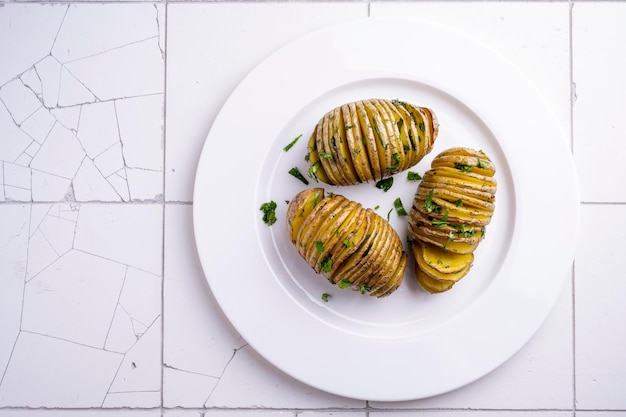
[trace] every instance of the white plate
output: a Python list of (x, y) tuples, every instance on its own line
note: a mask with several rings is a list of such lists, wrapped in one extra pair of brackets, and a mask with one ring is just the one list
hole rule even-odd
[[(194, 193), (194, 226), (199, 256), (208, 282), (225, 315), (255, 350), (284, 372), (305, 383), (334, 394), (366, 400), (391, 401), (417, 399), (447, 392), (476, 380), (503, 363), (531, 337), (549, 313), (571, 269), (578, 225), (578, 188), (572, 158), (562, 130), (539, 93), (514, 67), (488, 48), (452, 30), (422, 21), (368, 18), (317, 31), (283, 47), (260, 64), (237, 87), (222, 108), (209, 133), (199, 162)], [(397, 98), (434, 109), (442, 126), (432, 153), (411, 170), (423, 174), (436, 154), (452, 146), (466, 146), (484, 150), (496, 163), (498, 186), (496, 211), (470, 273), (449, 292), (432, 296), (420, 289), (413, 277), (412, 257), (401, 288), (385, 300), (334, 287), (305, 264), (287, 238), (285, 220), (286, 202), (306, 186), (287, 173), (294, 165), (306, 172), (304, 157), (309, 134), (321, 116), (336, 105), (368, 97)], [(327, 191), (339, 193), (374, 209), (392, 224), (405, 242), (407, 218), (390, 211), (399, 196), (408, 212), (417, 184), (407, 181), (406, 172), (395, 175), (393, 186), (386, 194), (371, 183), (348, 187), (324, 186)], [(269, 228), (262, 222), (261, 203), (276, 200), (278, 222)], [(302, 133), (301, 139), (286, 153), (282, 148)], [(322, 301), (322, 293), (332, 294), (328, 302)]]

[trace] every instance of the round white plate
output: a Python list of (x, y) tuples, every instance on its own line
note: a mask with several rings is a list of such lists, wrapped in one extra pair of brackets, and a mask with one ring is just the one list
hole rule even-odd
[[(206, 140), (199, 163), (194, 192), (194, 227), (199, 255), (209, 286), (227, 317), (253, 348), (282, 371), (305, 383), (334, 394), (366, 400), (392, 401), (416, 399), (447, 392), (476, 380), (503, 363), (533, 335), (552, 308), (572, 265), (578, 224), (578, 187), (570, 150), (559, 125), (539, 93), (514, 67), (488, 48), (455, 31), (422, 21), (369, 18), (323, 29), (292, 42), (263, 61), (234, 90), (217, 117)], [(415, 281), (411, 256), (402, 286), (388, 298), (378, 299), (333, 286), (304, 263), (287, 237), (285, 217), (287, 201), (304, 188), (318, 186), (360, 202), (388, 219), (406, 243), (407, 219), (391, 209), (398, 196), (408, 212), (418, 183), (407, 181), (407, 172), (395, 174), (393, 187), (386, 193), (369, 183), (344, 188), (312, 183), (307, 186), (287, 173), (294, 166), (306, 174), (305, 149), (314, 126), (325, 112), (345, 102), (371, 97), (399, 99), (433, 109), (442, 125), (432, 152), (411, 170), (423, 174), (436, 154), (449, 147), (465, 146), (483, 150), (496, 163), (498, 188), (495, 214), (478, 249), (472, 271), (449, 292), (430, 296)], [(278, 204), (276, 224), (264, 225), (260, 205), (271, 200)], [(301, 134), (299, 141), (287, 153), (282, 148)], [(327, 302), (321, 298), (324, 293), (331, 294)]]

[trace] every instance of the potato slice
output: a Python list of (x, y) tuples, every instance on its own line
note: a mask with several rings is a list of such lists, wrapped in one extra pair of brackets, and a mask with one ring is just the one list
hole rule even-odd
[(451, 289), (455, 283), (454, 281), (443, 281), (437, 280), (429, 276), (416, 266), (416, 278), (419, 284), (427, 291), (432, 294), (445, 292)]
[(380, 158), (378, 152), (378, 146), (374, 128), (368, 115), (364, 101), (358, 101), (356, 104), (356, 109), (365, 143), (368, 154), (368, 158), (372, 173), (372, 179), (375, 181), (382, 179), (382, 174), (380, 162)]
[(300, 255), (315, 272), (323, 275), (331, 282), (377, 296), (389, 295), (398, 288), (402, 280), (406, 263), (406, 254), (402, 249), (402, 243), (396, 232), (385, 220), (370, 209), (365, 209), (358, 203), (339, 195), (324, 196), (321, 200), (317, 201), (324, 189), (313, 189), (298, 193), (291, 201), (287, 211), (288, 232)]
[(333, 182), (339, 185), (346, 185), (347, 181), (344, 177), (342, 172), (337, 163), (339, 157), (335, 146), (333, 146), (335, 140), (332, 134), (333, 131), (332, 120), (334, 116), (333, 112), (330, 112), (325, 115), (321, 124), (321, 129), (318, 129), (318, 134), (316, 139), (319, 158), (326, 173)]
[(324, 188), (314, 188), (305, 190), (297, 194), (290, 202), (287, 212), (287, 222), (288, 232), (292, 242), (295, 244), (299, 231), (304, 220), (316, 206), (318, 202), (324, 198)]
[(413, 165), (411, 161), (419, 160), (415, 151), (411, 147), (409, 140), (407, 128), (404, 120), (395, 106), (393, 106), (391, 102), (387, 100), (379, 100), (380, 105), (384, 107), (391, 120), (393, 133), (397, 144), (397, 152), (399, 153), (401, 162), (400, 163), (397, 172), (404, 171)]
[(495, 209), (495, 196), (497, 181), (493, 176), (496, 172), (494, 163), (482, 152), (467, 148), (456, 147), (443, 151), (432, 160), (431, 168), (425, 174), (416, 191), (409, 216), (409, 237), (413, 244), (413, 251), (416, 261), (416, 278), (425, 290), (432, 292), (442, 292), (452, 288), (446, 282), (456, 282), (467, 275), (474, 261), (474, 251), (485, 234), (485, 228), (490, 222)]
[(309, 140), (308, 147), (308, 152), (306, 155), (305, 160), (309, 163), (308, 174), (310, 177), (320, 181), (324, 183), (328, 183), (332, 181), (330, 179), (326, 174), (321, 164), (317, 147), (316, 140), (319, 127), (316, 126)]
[(431, 277), (438, 280), (457, 282), (466, 275), (471, 267), (474, 258), (472, 253), (461, 255), (448, 252), (444, 252), (439, 248), (426, 243), (419, 243), (413, 247), (413, 252), (418, 265), (421, 270)]
[(310, 164), (311, 176), (319, 171), (318, 179), (331, 185), (346, 185), (370, 181), (377, 181), (414, 166), (430, 151), (437, 135), (438, 127), (434, 113), (429, 109), (394, 100), (372, 98), (344, 104), (326, 113), (316, 125), (313, 137), (316, 146), (311, 146), (307, 159)]
[(359, 119), (356, 111), (356, 107), (355, 103), (350, 103), (342, 106), (342, 111), (344, 122), (344, 128), (347, 144), (350, 151), (355, 171), (358, 177), (358, 182), (362, 182), (372, 180), (373, 176), (368, 157), (368, 153), (365, 139), (363, 136)]
[(421, 259), (423, 259), (426, 265), (444, 275), (451, 274), (455, 274), (467, 268), (471, 265), (474, 259), (473, 253), (465, 254), (461, 256), (443, 251), (439, 248), (428, 244), (421, 244)]
[(390, 278), (388, 279), (386, 284), (370, 293), (371, 296), (375, 296), (380, 298), (385, 297), (389, 295), (395, 291), (400, 285), (403, 279), (406, 266), (407, 258), (407, 254), (403, 252), (399, 263), (396, 269)]

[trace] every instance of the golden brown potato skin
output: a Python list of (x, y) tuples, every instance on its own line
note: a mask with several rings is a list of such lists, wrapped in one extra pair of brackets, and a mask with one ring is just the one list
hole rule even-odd
[(315, 188), (302, 191), (291, 200), (287, 212), (287, 231), (298, 252), (314, 271), (326, 277), (330, 283), (378, 297), (388, 296), (396, 290), (402, 282), (406, 265), (407, 256), (398, 235), (389, 223), (370, 209), (365, 209), (358, 203), (336, 194), (325, 196), (323, 188)]
[(368, 99), (348, 103), (337, 107), (326, 113), (317, 124), (309, 140), (306, 159), (309, 164), (309, 174), (325, 183), (333, 185), (349, 185), (371, 181), (377, 181), (412, 167), (431, 151), (439, 129), (438, 121), (432, 109), (397, 100), (377, 99)]
[(447, 291), (470, 271), (474, 259), (473, 254), (479, 243), (485, 236), (486, 226), (490, 223), (495, 207), (495, 195), (498, 183), (494, 177), (496, 169), (494, 164), (484, 152), (467, 148), (457, 147), (444, 150), (432, 160), (431, 169), (427, 171), (417, 189), (409, 215), (408, 233), (415, 259), (417, 280), (427, 292), (436, 293)]

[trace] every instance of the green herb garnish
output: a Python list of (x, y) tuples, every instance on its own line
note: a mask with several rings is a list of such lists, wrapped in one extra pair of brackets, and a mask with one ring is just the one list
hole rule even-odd
[(310, 184), (309, 183), (309, 182), (301, 173), (297, 167), (294, 167), (288, 171), (289, 173), (290, 174), (302, 182), (306, 185)]
[(322, 268), (322, 272), (327, 273), (332, 269), (332, 258), (331, 260), (330, 256), (326, 256), (320, 263), (320, 267)]
[(263, 213), (263, 218), (264, 223), (270, 226), (274, 224), (277, 220), (275, 212), (277, 206), (274, 201), (270, 201), (262, 204), (260, 209)]
[(317, 160), (313, 165), (311, 165), (307, 171), (308, 172), (308, 176), (318, 182), (318, 179), (316, 175), (317, 170), (321, 167), (321, 161)]
[(485, 162), (483, 161), (479, 158), (477, 160), (477, 167), (482, 169), (486, 168)]
[(334, 159), (333, 155), (329, 153), (320, 152), (319, 155), (320, 158), (333, 159)]
[(396, 211), (399, 216), (407, 216), (408, 214), (403, 206), (401, 199), (399, 197), (394, 200), (394, 207)]
[(369, 292), (372, 290), (364, 284), (361, 284), (360, 286), (360, 290), (361, 294), (366, 294), (364, 293)]
[(351, 286), (351, 282), (345, 279), (343, 279), (338, 283), (338, 287), (341, 289), (343, 289), (347, 288)]
[(448, 238), (446, 242), (442, 248), (443, 253), (446, 253), (447, 251), (446, 247), (452, 240), (453, 242), (454, 237), (454, 233), (452, 231), (450, 232), (449, 233)]
[(463, 206), (463, 202), (462, 199), (458, 199), (455, 203), (456, 207), (460, 207)]
[(347, 238), (343, 240), (342, 241), (343, 245), (347, 248), (349, 248), (352, 244), (352, 242)]
[(382, 189), (385, 193), (386, 192), (392, 187), (393, 183), (393, 177), (388, 177), (390, 178), (383, 179), (379, 181), (375, 184), (376, 188)]
[(302, 134), (300, 134), (287, 145), (282, 149), (286, 152), (290, 150), (302, 136)]
[(322, 253), (324, 250), (324, 246), (322, 241), (316, 241), (315, 244), (316, 251), (319, 253)]
[(422, 176), (419, 173), (410, 171), (407, 174), (407, 180), (410, 181), (417, 181), (422, 180)]
[(397, 153), (393, 153), (392, 157), (394, 160), (395, 161), (394, 164), (386, 168), (389, 172), (390, 171), (397, 169), (399, 167), (401, 159), (399, 154)]
[(448, 223), (447, 219), (448, 220), (449, 211), (447, 208), (441, 220), (435, 219), (432, 220), (432, 225), (437, 227), (441, 227), (449, 224)]
[(473, 170), (474, 166), (463, 164), (458, 162), (454, 162), (454, 167), (463, 172), (470, 172)]
[(432, 202), (433, 197), (434, 193), (434, 189), (431, 189), (425, 201), (424, 206), (424, 207), (428, 213), (440, 213), (442, 209), (441, 207)]
[(328, 302), (331, 297), (331, 295), (327, 293), (323, 293), (321, 297), (321, 298), (324, 302)]

